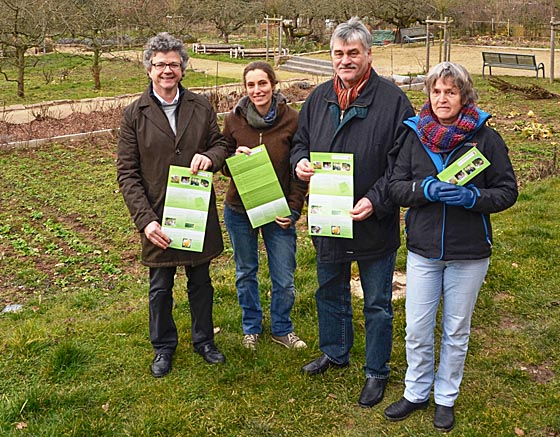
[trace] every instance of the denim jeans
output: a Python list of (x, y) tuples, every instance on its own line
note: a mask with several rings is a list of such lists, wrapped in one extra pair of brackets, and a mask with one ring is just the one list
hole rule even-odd
[[(392, 253), (382, 259), (357, 261), (364, 295), (364, 303), (366, 358), (364, 369), (366, 376), (381, 379), (387, 379), (390, 371), (388, 363), (391, 355), (393, 310), (391, 301), (392, 293), (392, 282), (396, 253)], [(319, 287), (316, 293), (316, 300), (318, 313), (320, 349), (333, 362), (343, 364), (349, 360), (354, 338), (350, 287), (351, 263), (321, 263), (317, 260), (317, 270)]]
[[(471, 320), (478, 294), (489, 266), (489, 259), (448, 261), (432, 260), (409, 251), (407, 261), (406, 316), (406, 351), (408, 368), (406, 373), (404, 398), (412, 402), (422, 402), (429, 398), (431, 388), (433, 383), (435, 404), (452, 407), (459, 393), (459, 387), (462, 380), (470, 333)], [(441, 323), (442, 333), (439, 366), (434, 377), (434, 331), (436, 324), (436, 317), (441, 298), (443, 298)]]
[[(173, 302), (172, 290), (173, 290), (176, 267), (159, 267), (150, 269), (149, 308), (149, 321), (150, 339), (155, 353), (174, 353), (178, 343), (178, 335), (176, 326), (172, 316)], [(191, 318), (191, 329), (192, 341), (195, 348), (213, 342), (213, 324), (212, 315), (214, 290), (210, 279), (209, 262), (193, 267), (189, 266), (185, 267), (187, 278), (187, 289)]]
[(263, 314), (260, 299), (259, 285), (257, 275), (259, 267), (258, 240), (259, 233), (261, 233), (265, 245), (268, 261), (269, 273), (272, 285), (270, 309), (271, 327), (272, 334), (278, 336), (286, 335), (294, 330), (290, 315), (295, 299), (294, 272), (296, 265), (295, 253), (296, 249), (296, 231), (293, 225), (287, 229), (283, 229), (273, 221), (254, 230), (246, 214), (237, 212), (226, 206), (224, 210), (224, 220), (233, 247), (236, 272), (236, 284), (239, 304), (242, 310), (242, 326), (244, 334), (260, 334), (262, 330), (262, 324)]

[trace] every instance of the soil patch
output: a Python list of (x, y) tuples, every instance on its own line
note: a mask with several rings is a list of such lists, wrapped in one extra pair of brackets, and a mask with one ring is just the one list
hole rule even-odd
[[(63, 118), (59, 118), (37, 114), (34, 120), (28, 123), (11, 123), (5, 120), (0, 120), (0, 145), (8, 143), (34, 140), (109, 129), (118, 129), (120, 123), (124, 106), (120, 106), (98, 111), (93, 111), (88, 113), (74, 112)], [(212, 91), (202, 92), (210, 101), (218, 113), (230, 112), (242, 95), (240, 86), (229, 89), (225, 88), (218, 92)], [(307, 82), (297, 82), (281, 90), (290, 103), (300, 102), (305, 100), (314, 87)]]

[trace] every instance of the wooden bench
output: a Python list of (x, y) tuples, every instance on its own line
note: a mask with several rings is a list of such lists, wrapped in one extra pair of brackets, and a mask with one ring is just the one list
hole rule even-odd
[(429, 37), (430, 41), (434, 41), (434, 36), (431, 32), (428, 36), (425, 27), (414, 27), (410, 28), (403, 28), (399, 30), (401, 46), (405, 43), (409, 44), (414, 42), (421, 41), (425, 41)]
[(521, 54), (492, 52), (482, 52), (483, 59), (482, 76), (484, 77), (486, 67), (488, 67), (490, 75), (492, 75), (492, 67), (508, 68), (517, 69), (531, 70), (536, 72), (536, 77), (539, 78), (539, 70), (542, 70), (542, 76), (545, 77), (544, 66), (542, 62), (537, 65), (535, 55), (531, 54)]
[(207, 54), (229, 54), (231, 58), (233, 51), (244, 48), (239, 44), (228, 44), (206, 43), (194, 43), (192, 48), (194, 53)]

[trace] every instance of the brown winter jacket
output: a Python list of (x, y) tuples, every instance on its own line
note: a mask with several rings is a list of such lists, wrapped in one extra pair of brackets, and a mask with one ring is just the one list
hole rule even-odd
[(125, 108), (122, 119), (118, 144), (117, 177), (120, 189), (133, 220), (142, 237), (142, 264), (152, 267), (192, 266), (204, 263), (219, 255), (223, 249), (222, 233), (219, 224), (214, 189), (211, 195), (203, 252), (199, 253), (174, 249), (163, 250), (154, 245), (147, 239), (142, 231), (151, 221), (157, 221), (161, 224), (166, 190), (169, 165), (189, 167), (194, 154), (199, 153), (211, 159), (213, 165), (209, 170), (215, 172), (222, 168), (228, 153), (227, 143), (221, 133), (217, 124), (215, 112), (206, 98), (181, 88), (180, 104), (177, 110), (177, 136), (173, 133), (166, 116), (153, 96), (151, 84), (140, 98)]
[[(264, 143), (279, 181), (292, 213), (294, 221), (298, 219), (302, 210), (307, 189), (307, 184), (293, 179), (290, 172), (290, 152), (293, 145), (291, 140), (297, 129), (297, 121), (298, 115), (297, 111), (287, 106), (284, 96), (279, 95), (277, 122), (271, 127), (264, 129), (257, 129), (250, 126), (247, 121), (245, 107), (248, 103), (248, 98), (243, 98), (234, 109), (225, 116), (223, 134), (234, 149), (240, 146), (246, 146), (252, 148)], [(226, 196), (226, 203), (236, 211), (245, 211), (234, 182), (231, 180)], [(231, 176), (226, 165), (223, 171), (227, 176)]]

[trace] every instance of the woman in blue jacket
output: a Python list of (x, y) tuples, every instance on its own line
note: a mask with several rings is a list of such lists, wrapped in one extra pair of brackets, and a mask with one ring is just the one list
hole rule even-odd
[[(389, 184), (390, 197), (397, 203), (409, 208), (406, 215), (407, 260), (406, 341), (407, 367), (404, 396), (385, 410), (386, 419), (393, 421), (405, 419), (414, 411), (427, 408), (432, 384), (434, 389), (435, 412), (434, 427), (441, 431), (450, 431), (455, 425), (454, 404), (459, 392), (468, 346), (472, 315), (480, 288), (487, 273), (492, 244), (491, 214), (510, 208), (517, 199), (517, 184), (506, 146), (499, 134), (485, 124), (490, 115), (480, 110), (474, 103), (477, 97), (470, 75), (462, 65), (444, 62), (434, 67), (426, 76), (425, 87), (428, 99), (418, 115), (405, 121), (408, 130), (398, 141), (398, 155)], [(442, 334), (439, 366), (435, 373), (434, 334), (437, 312), (442, 297)], [(464, 157), (473, 155), (475, 146), (491, 164), (481, 172), (473, 171), (481, 160), (471, 162)], [(436, 175), (456, 161), (462, 163), (455, 176), (440, 182)], [(464, 183), (465, 177), (471, 172), (477, 175)]]

